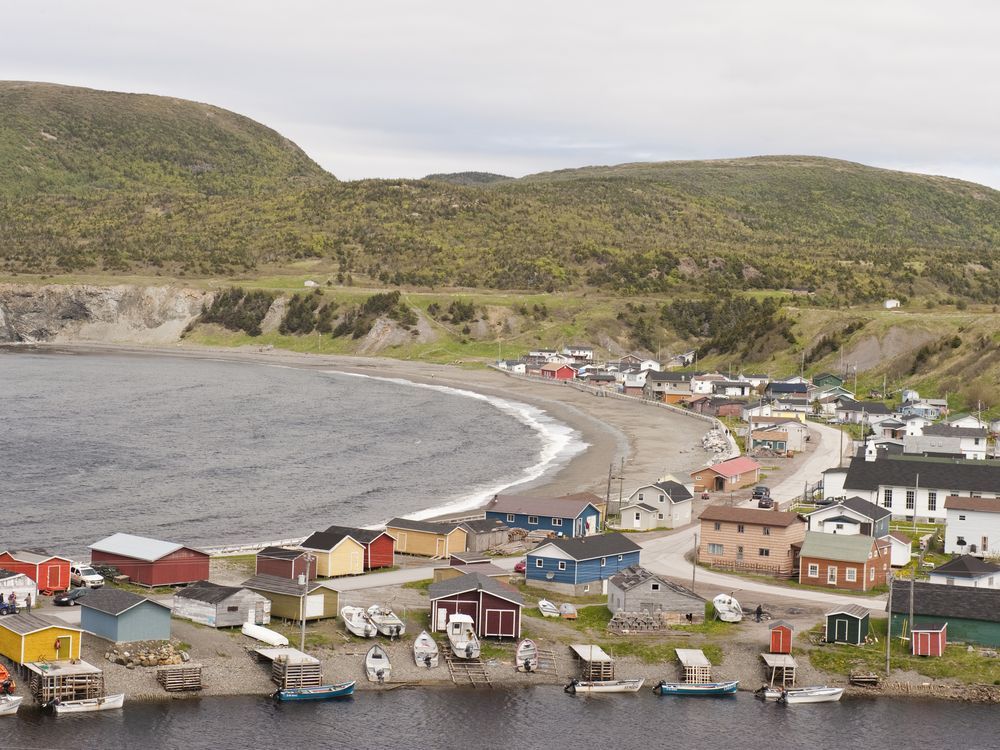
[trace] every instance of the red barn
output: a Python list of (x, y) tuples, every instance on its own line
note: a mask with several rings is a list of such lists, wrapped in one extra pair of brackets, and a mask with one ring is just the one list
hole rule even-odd
[(770, 624), (770, 653), (779, 654), (790, 654), (792, 649), (792, 644), (793, 626), (781, 619)]
[(947, 642), (947, 623), (918, 623), (911, 628), (911, 643), (912, 655), (939, 657), (943, 655)]
[(575, 369), (568, 365), (559, 363), (549, 363), (541, 367), (541, 377), (546, 378), (560, 380), (567, 380), (574, 379), (577, 373)]
[(255, 575), (271, 575), (292, 580), (297, 580), (299, 575), (307, 575), (308, 580), (315, 580), (317, 576), (317, 561), (316, 557), (303, 550), (297, 550), (280, 547), (267, 547), (257, 552), (256, 559)]
[(57, 592), (67, 590), (71, 587), (70, 574), (71, 559), (50, 554), (46, 551), (38, 549), (29, 550), (7, 551), (0, 553), (0, 569), (5, 569), (15, 573), (25, 574), (35, 582), (40, 592)]
[(330, 526), (325, 533), (331, 534), (347, 534), (364, 546), (364, 570), (394, 566), (395, 538), (383, 529), (376, 530), (366, 529), (359, 529), (337, 526)]
[(145, 586), (163, 586), (185, 584), (209, 579), (209, 554), (180, 544), (121, 533), (117, 533), (90, 545), (92, 564), (114, 566), (134, 583)]
[(519, 638), (521, 633), (521, 609), (524, 601), (519, 592), (503, 583), (480, 573), (471, 573), (431, 584), (428, 588), (428, 595), (431, 601), (431, 631), (445, 631), (450, 614), (466, 614), (473, 618), (478, 637)]

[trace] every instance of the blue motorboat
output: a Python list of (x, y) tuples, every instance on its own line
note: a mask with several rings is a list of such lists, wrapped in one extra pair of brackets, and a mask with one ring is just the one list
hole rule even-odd
[(342, 683), (309, 687), (289, 688), (279, 690), (274, 693), (274, 698), (280, 701), (326, 700), (351, 696), (355, 688), (355, 681)]
[(660, 681), (652, 690), (661, 695), (696, 696), (716, 696), (733, 694), (737, 691), (739, 680), (732, 681), (703, 683), (675, 683)]

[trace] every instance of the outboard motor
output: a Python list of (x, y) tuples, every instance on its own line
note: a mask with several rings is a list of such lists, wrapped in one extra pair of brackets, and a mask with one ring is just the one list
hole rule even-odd
[(525, 659), (523, 663), (524, 671), (526, 672), (530, 672), (532, 671), (531, 667), (531, 663), (530, 659)]
[(430, 655), (428, 654), (429, 655), (425, 655), (424, 660), (425, 665), (429, 670), (432, 666), (432, 659)]
[(376, 672), (376, 676), (379, 684), (383, 684), (385, 680), (385, 671), (381, 669)]
[(579, 682), (580, 681), (576, 679), (572, 679), (570, 683), (564, 687), (564, 692), (571, 694), (576, 694), (576, 687)]
[(471, 642), (466, 644), (465, 652), (466, 658), (472, 659), (473, 653), (473, 647)]

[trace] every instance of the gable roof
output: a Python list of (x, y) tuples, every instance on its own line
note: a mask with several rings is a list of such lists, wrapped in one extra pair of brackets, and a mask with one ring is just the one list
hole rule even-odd
[(216, 604), (223, 601), (245, 589), (241, 587), (225, 586), (203, 580), (194, 583), (176, 592), (175, 596), (208, 603)]
[(187, 549), (204, 554), (208, 554), (199, 550), (177, 543), (164, 541), (123, 533), (115, 533), (88, 546), (91, 550), (108, 553), (150, 562), (154, 562), (181, 549)]
[(609, 580), (614, 585), (623, 591), (628, 591), (648, 581), (654, 581), (675, 592), (684, 595), (703, 601), (706, 601), (695, 592), (680, 585), (672, 582), (653, 573), (641, 566), (637, 565), (622, 569)]
[(891, 510), (870, 502), (858, 496), (853, 496), (841, 501), (840, 504), (874, 521), (879, 521), (887, 517), (891, 516)]
[(349, 535), (357, 541), (363, 544), (370, 544), (383, 535), (389, 536), (394, 539), (385, 529), (366, 529), (333, 525), (324, 530), (330, 534), (345, 533)]
[(985, 438), (988, 434), (988, 430), (984, 428), (977, 428), (957, 427), (947, 423), (942, 423), (926, 426), (923, 430), (923, 435), (945, 437), (954, 437)]
[(579, 561), (638, 551), (642, 548), (624, 534), (618, 533), (605, 534), (575, 538), (561, 538), (549, 540), (527, 554), (541, 556), (540, 552), (547, 546), (553, 546), (565, 553), (575, 560)]
[(496, 519), (484, 518), (480, 519), (474, 519), (458, 522), (455, 524), (474, 534), (483, 533), (489, 533), (497, 531), (505, 531), (510, 529), (504, 523)]
[(165, 604), (133, 593), (122, 589), (103, 587), (91, 591), (79, 601), (80, 606), (105, 613), (113, 616), (117, 616), (145, 602), (170, 610), (169, 606)]
[(805, 557), (856, 563), (866, 563), (871, 553), (874, 542), (872, 537), (854, 534), (832, 534), (815, 531), (806, 532), (800, 553), (800, 559)]
[(303, 550), (291, 549), (283, 547), (271, 546), (262, 549), (257, 552), (257, 557), (262, 557), (275, 559), (294, 560), (300, 557), (309, 554)]
[(623, 505), (619, 512), (625, 511), (630, 508), (640, 508), (646, 512), (655, 513), (659, 511), (656, 508), (646, 503), (637, 503), (639, 502)]
[(519, 605), (524, 605), (524, 599), (518, 591), (486, 575), (476, 572), (431, 584), (427, 590), (430, 601), (470, 591), (480, 590)]
[(576, 518), (590, 506), (597, 509), (592, 500), (579, 497), (536, 497), (517, 495), (496, 495), (490, 503), (484, 507), (483, 511), (512, 514), (552, 516), (566, 518)]
[(437, 534), (448, 535), (459, 529), (457, 525), (445, 523), (411, 520), (397, 517), (392, 519), (386, 524), (387, 528), (397, 528), (408, 530), (433, 533)]
[(699, 469), (690, 473), (695, 474), (706, 470), (714, 472), (724, 476), (734, 476), (748, 472), (755, 471), (761, 468), (761, 465), (754, 459), (744, 456), (738, 457)]
[(965, 496), (947, 496), (944, 507), (948, 510), (957, 510), (974, 511), (992, 513), (1000, 513), (1000, 498), (967, 497)]
[(1000, 566), (971, 555), (966, 554), (955, 558), (931, 570), (929, 575), (942, 575), (950, 577), (971, 579), (994, 574), (1000, 572)]
[(769, 382), (766, 387), (766, 391), (772, 393), (804, 393), (808, 391), (808, 386), (804, 383)]
[(797, 522), (804, 523), (803, 519), (796, 513), (755, 508), (740, 508), (722, 505), (713, 505), (707, 507), (702, 513), (699, 518), (704, 521), (721, 521), (761, 525), (772, 527), (787, 527)]
[(53, 622), (37, 615), (20, 612), (16, 614), (0, 617), (0, 626), (20, 635), (25, 635), (52, 627), (60, 628), (82, 633), (80, 628), (61, 622)]
[(678, 503), (693, 499), (692, 493), (688, 490), (686, 486), (674, 480), (662, 480), (650, 484), (644, 485), (635, 490), (630, 494), (634, 495), (640, 490), (650, 487), (656, 488), (664, 493), (672, 503)]
[(870, 611), (866, 608), (856, 604), (844, 605), (825, 613), (826, 617), (837, 614), (845, 614), (859, 619), (863, 619), (870, 616)]
[(914, 487), (919, 473), (921, 488), (964, 492), (973, 491), (995, 492), (1000, 485), (1000, 463), (978, 460), (928, 457), (904, 454), (900, 455), (884, 455), (880, 454), (875, 461), (866, 461), (862, 454), (852, 459), (843, 485), (846, 490), (876, 490), (881, 485)]
[[(930, 617), (970, 619), (991, 622), (1000, 622), (1000, 589), (991, 589), (966, 586), (952, 586), (936, 583), (916, 581), (912, 583), (914, 610), (915, 615)], [(900, 614), (909, 612), (909, 598), (908, 594), (911, 584), (906, 582), (903, 587), (907, 592), (906, 596), (893, 597), (892, 606), (892, 613)]]
[(18, 561), (36, 564), (44, 562), (51, 559), (57, 559), (71, 562), (69, 558), (51, 554), (44, 550), (38, 549), (6, 551), (12, 558)]
[[(241, 586), (252, 590), (301, 597), (303, 593), (303, 587), (293, 580), (271, 575), (256, 575), (244, 581)], [(305, 587), (306, 593), (311, 593), (321, 587), (335, 592), (339, 591), (329, 582), (314, 581), (308, 581)]]
[(353, 537), (354, 529), (342, 528), (337, 531), (328, 530), (323, 532), (316, 532), (302, 542), (301, 546), (307, 549), (322, 550), (331, 550), (348, 538), (363, 546), (363, 543)]

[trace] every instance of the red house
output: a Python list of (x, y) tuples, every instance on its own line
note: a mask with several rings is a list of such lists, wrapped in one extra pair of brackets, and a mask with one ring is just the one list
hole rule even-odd
[(71, 587), (70, 574), (71, 559), (53, 555), (43, 550), (35, 549), (31, 550), (5, 551), (0, 554), (0, 569), (5, 569), (15, 573), (25, 574), (35, 582), (40, 592), (57, 592), (67, 590)]
[(793, 626), (782, 620), (774, 621), (770, 626), (770, 653), (779, 654), (790, 654), (792, 649), (792, 644)]
[(296, 550), (280, 547), (267, 547), (257, 552), (256, 559), (255, 575), (271, 575), (287, 579), (297, 580), (299, 575), (307, 575), (307, 580), (314, 580), (317, 576), (317, 558), (302, 550)]
[(209, 578), (209, 554), (180, 544), (121, 533), (117, 533), (90, 545), (92, 564), (114, 566), (134, 583), (148, 587), (186, 584)]
[[(325, 534), (347, 534), (364, 546), (364, 569), (368, 570), (386, 567), (393, 567), (395, 563), (394, 558), (396, 539), (383, 529), (360, 529), (333, 525), (326, 529)], [(304, 548), (309, 544), (303, 543)]]
[(568, 380), (576, 378), (576, 370), (569, 365), (555, 362), (546, 364), (541, 367), (541, 377), (546, 378), (560, 380)]
[(921, 623), (913, 625), (911, 629), (911, 645), (912, 655), (939, 657), (943, 655), (947, 642), (947, 622), (943, 623)]
[(431, 584), (428, 588), (428, 595), (431, 601), (431, 630), (445, 632), (449, 616), (453, 614), (465, 614), (472, 617), (478, 637), (519, 638), (521, 633), (521, 609), (524, 601), (519, 592), (503, 583), (480, 573), (471, 573)]

